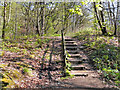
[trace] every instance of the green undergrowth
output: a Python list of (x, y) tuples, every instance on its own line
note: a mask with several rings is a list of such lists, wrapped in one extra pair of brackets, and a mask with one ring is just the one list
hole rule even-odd
[(108, 45), (110, 44), (102, 43), (104, 44), (99, 44), (97, 48), (95, 48), (97, 49), (92, 52), (94, 53), (91, 53), (91, 59), (93, 60), (94, 64), (96, 67), (96, 68), (100, 70), (106, 79), (107, 80), (109, 81), (110, 80), (114, 81), (118, 87), (120, 84), (120, 80), (119, 82), (120, 78), (120, 62), (119, 57), (120, 59), (120, 53), (118, 49), (118, 48), (113, 45)]
[(49, 34), (50, 35), (45, 34), (44, 36), (51, 36), (52, 37), (61, 36), (61, 34), (51, 34), (53, 35)]
[(82, 33), (86, 34), (83, 38), (83, 34), (82, 36), (81, 33), (77, 33), (74, 37), (79, 38), (77, 39), (81, 41), (85, 41), (84, 45), (88, 47), (89, 48), (85, 49), (85, 50), (89, 49), (88, 50), (87, 52), (90, 58), (90, 60), (92, 60), (94, 65), (96, 68), (96, 70), (97, 68), (100, 74), (101, 72), (103, 76), (109, 83), (109, 81), (113, 81), (116, 86), (120, 87), (120, 47), (117, 46), (117, 42), (118, 44), (117, 39), (118, 41), (117, 37), (100, 36), (91, 35), (91, 33), (90, 32), (86, 33), (82, 32)]
[[(84, 40), (86, 36), (94, 35), (94, 34), (98, 32), (89, 27), (86, 28), (78, 30), (80, 31), (75, 33), (74, 32), (74, 36), (72, 36), (82, 40), (83, 38)], [(81, 38), (81, 36), (82, 36), (82, 37)]]
[(110, 80), (114, 81), (118, 87), (120, 84), (120, 80), (119, 82), (120, 78), (120, 59), (119, 61), (120, 55), (120, 51), (119, 53), (117, 47), (110, 45), (104, 43), (104, 44), (97, 45), (100, 46), (94, 50), (92, 54), (91, 52), (91, 60), (93, 60), (94, 64), (96, 67), (96, 68), (100, 70), (106, 79), (107, 80), (109, 81)]
[(6, 40), (2, 42), (2, 50), (5, 51), (3, 50), (7, 51), (16, 52), (14, 53), (21, 52), (26, 53), (27, 50), (30, 50), (39, 48), (43, 48), (45, 46), (43, 45), (47, 43), (52, 39), (46, 39), (48, 38), (44, 39), (39, 38), (33, 39), (28, 39), (26, 35), (25, 37), (18, 39), (20, 40), (15, 42), (15, 40), (13, 41)]

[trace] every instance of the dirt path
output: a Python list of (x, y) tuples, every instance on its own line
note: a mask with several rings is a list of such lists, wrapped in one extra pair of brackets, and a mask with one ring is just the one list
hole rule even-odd
[(75, 75), (74, 78), (72, 78), (68, 80), (65, 81), (68, 82), (72, 84), (71, 87), (73, 87), (77, 89), (77, 88), (83, 90), (116, 90), (118, 89), (114, 89), (112, 85), (109, 85), (102, 80), (99, 78), (101, 78), (99, 73), (95, 70), (93, 68), (90, 64), (90, 61), (86, 54), (85, 54), (83, 50), (87, 47), (81, 45), (77, 43), (74, 39), (68, 37), (66, 38), (65, 39), (66, 46), (66, 50), (70, 55), (72, 57), (68, 58), (68, 61), (72, 62), (71, 63), (72, 71), (71, 69), (71, 74), (74, 74)]
[[(22, 80), (18, 78), (18, 83), (16, 84), (20, 87), (18, 88), (49, 88), (48, 90), (52, 90), (50, 88), (52, 88), (54, 90), (54, 88), (60, 88), (63, 90), (67, 89), (68, 90), (112, 90), (116, 90), (112, 88), (112, 86), (105, 84), (100, 78), (100, 74), (97, 73), (89, 63), (90, 63), (90, 61), (87, 56), (84, 52), (84, 49), (85, 47), (81, 45), (82, 44), (72, 38), (68, 38), (64, 41), (66, 41), (66, 48), (71, 57), (68, 58), (68, 61), (72, 63), (72, 68), (71, 74), (72, 74), (76, 75), (72, 78), (70, 78), (63, 80), (61, 79), (62, 75), (61, 73), (62, 69), (61, 54), (61, 46), (60, 48), (61, 42), (61, 38), (59, 37), (54, 37), (56, 38), (50, 37), (48, 38), (52, 39), (47, 43), (43, 44), (43, 46), (42, 48), (38, 48), (38, 45), (35, 44), (36, 40), (34, 39), (32, 40), (31, 38), (30, 41), (31, 43), (27, 44), (28, 45), (25, 44), (26, 40), (23, 40), (17, 43), (6, 43), (4, 47), (5, 49), (5, 47), (9, 49), (11, 48), (16, 51), (16, 48), (18, 48), (17, 52), (5, 51), (4, 49), (4, 54), (1, 58), (0, 56), (0, 66), (1, 64), (4, 65), (5, 63), (6, 67), (4, 71), (4, 69), (1, 69), (2, 72), (7, 71), (5, 72), (10, 71), (8, 72), (12, 73), (12, 70), (16, 70), (20, 72), (20, 73), (19, 77), (23, 77)], [(27, 75), (30, 73), (24, 72), (26, 73), (23, 72), (25, 68), (32, 70), (32, 72), (33, 76)], [(32, 54), (35, 57), (31, 57)], [(26, 51), (23, 50), (25, 49)], [(49, 48), (48, 46), (49, 44)], [(44, 64), (43, 62), (44, 60)]]

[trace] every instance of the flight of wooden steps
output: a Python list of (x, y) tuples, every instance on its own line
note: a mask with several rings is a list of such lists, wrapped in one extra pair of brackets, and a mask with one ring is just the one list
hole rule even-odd
[(89, 73), (93, 72), (91, 70), (90, 72), (90, 67), (88, 63), (88, 58), (84, 58), (82, 55), (81, 53), (80, 55), (80, 51), (84, 49), (85, 48), (87, 47), (83, 46), (78, 46), (75, 40), (71, 38), (67, 38), (69, 37), (65, 38), (65, 43), (66, 51), (69, 53), (70, 57), (69, 56), (68, 60), (71, 64), (71, 69), (72, 67), (71, 74), (72, 74), (76, 76), (83, 76), (87, 77)]

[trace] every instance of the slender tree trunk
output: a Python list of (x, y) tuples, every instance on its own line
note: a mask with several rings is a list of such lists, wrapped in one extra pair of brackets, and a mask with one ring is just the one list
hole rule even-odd
[[(102, 26), (104, 36), (106, 34), (107, 34), (105, 23), (104, 18), (103, 10), (101, 11), (100, 11), (102, 22)], [(102, 4), (101, 1), (100, 4)]]
[[(45, 30), (44, 31), (45, 34), (47, 34), (47, 32), (50, 26), (49, 25), (47, 29), (48, 20), (46, 18), (47, 21), (44, 27)], [(52, 14), (50, 10), (48, 10), (48, 11), (50, 15), (49, 15), (51, 18), (51, 14)]]
[(3, 20), (3, 24), (2, 35), (2, 39), (6, 38), (5, 37), (5, 33), (6, 23), (6, 2), (4, 2), (4, 11)]
[(113, 12), (114, 24), (114, 35), (118, 34), (117, 33), (117, 24), (118, 14), (119, 8), (118, 10), (119, 6), (119, 2), (117, 2), (117, 9), (116, 18), (115, 16), (114, 12), (115, 14), (115, 8), (113, 3), (112, 2), (113, 8)]
[[(93, 2), (94, 6), (94, 9), (98, 23), (102, 32), (102, 33), (104, 36), (107, 32), (105, 28), (107, 27), (104, 27), (103, 29), (103, 27), (98, 16), (96, 5), (96, 2)], [(103, 13), (101, 13), (101, 17), (103, 17)], [(103, 22), (104, 22), (103, 18), (102, 21)]]
[(23, 33), (24, 31), (23, 36), (26, 35), (27, 31), (26, 33), (27, 25), (27, 17), (25, 15), (25, 24), (23, 28), (24, 28), (24, 29)]
[(110, 24), (113, 25), (112, 18), (112, 13), (110, 5), (110, 2), (108, 0), (108, 6), (110, 18), (109, 17), (110, 21)]
[(36, 12), (34, 10), (34, 14), (33, 25), (33, 29), (34, 27), (33, 31), (33, 35), (37, 32), (35, 31), (36, 29)]
[(105, 33), (103, 29), (102, 25), (98, 16), (96, 5), (96, 2), (93, 2), (94, 6), (94, 9), (98, 23), (102, 32), (103, 36)]
[(119, 0), (117, 0), (117, 13), (116, 17), (117, 21), (117, 33), (118, 37), (119, 35), (120, 29), (119, 31), (120, 28), (119, 21), (120, 9), (120, 4)]
[[(74, 31), (75, 27), (75, 14), (73, 14), (73, 15), (72, 19), (73, 17), (72, 22), (73, 22), (72, 27), (72, 33)], [(74, 1), (73, 6), (74, 8), (75, 3)]]
[(26, 12), (27, 12), (27, 18), (26, 16), (27, 20), (27, 24), (26, 35), (28, 35), (30, 31), (30, 7), (31, 5), (30, 2), (28, 8)]
[(117, 24), (116, 26), (115, 14), (115, 8), (113, 3), (112, 1), (113, 10), (113, 14), (112, 12), (113, 16), (114, 28), (114, 35), (116, 35), (116, 31), (117, 27), (116, 28)]
[(37, 13), (35, 14), (37, 14), (36, 19), (36, 32), (40, 37), (40, 32), (39, 19), (39, 13), (38, 2), (36, 2), (36, 5), (35, 5), (37, 9)]
[(41, 8), (41, 37), (44, 33), (44, 23), (45, 19), (44, 12), (45, 14), (44, 9), (45, 9), (44, 6), (44, 2), (41, 2), (41, 5), (43, 5)]
[[(94, 21), (94, 25), (95, 31), (96, 29), (97, 30), (97, 26), (96, 22), (97, 24), (96, 20), (96, 16), (94, 12), (94, 18), (95, 16)], [(97, 34), (96, 33), (96, 35), (97, 35)], [(97, 32), (97, 31), (96, 31), (96, 32)]]
[(17, 5), (16, 7), (16, 11), (15, 22), (15, 35), (14, 40), (16, 38), (17, 32)]
[(11, 18), (11, 2), (9, 2), (9, 11), (8, 22), (8, 24)]
[[(110, 17), (111, 19), (109, 11), (107, 11), (108, 19), (109, 23), (108, 21), (108, 24), (111, 30), (111, 21)], [(110, 8), (109, 4), (108, 6), (108, 10)], [(109, 2), (108, 0), (107, 5)]]

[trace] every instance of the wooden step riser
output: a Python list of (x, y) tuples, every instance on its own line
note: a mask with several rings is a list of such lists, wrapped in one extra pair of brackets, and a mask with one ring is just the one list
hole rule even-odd
[(74, 65), (74, 64), (78, 65), (76, 64), (82, 64), (84, 62), (82, 61), (70, 61), (68, 60), (70, 63)]
[[(66, 47), (76, 47), (78, 45), (70, 44), (66, 44), (68, 45), (65, 44)], [(61, 44), (60, 46), (62, 46)]]
[(66, 50), (77, 50), (77, 48), (66, 48)]
[(78, 54), (78, 52), (67, 52), (70, 54)]
[(65, 42), (66, 45), (69, 45), (67, 44), (71, 45), (75, 44), (75, 42)]
[(66, 48), (67, 46), (70, 47), (68, 46), (72, 47), (73, 46), (74, 47), (78, 45), (70, 44), (65, 44)]
[(81, 58), (80, 56), (70, 56), (70, 58), (82, 59)]
[(89, 75), (90, 74), (94, 73), (94, 71), (88, 70), (73, 70), (71, 71), (70, 71), (72, 75), (79, 76), (84, 76), (85, 77)]
[(78, 76), (87, 77), (89, 75), (87, 74), (73, 74), (74, 76)]
[(71, 58), (75, 58), (79, 59), (83, 57), (79, 54), (70, 54)]
[(66, 48), (73, 48), (77, 49), (77, 47), (75, 46), (66, 46)]
[(65, 41), (75, 41), (72, 39), (65, 39)]
[(71, 67), (73, 71), (74, 70), (86, 70), (85, 67)]
[(70, 54), (78, 54), (78, 51), (76, 50), (77, 51), (73, 50), (68, 50), (67, 52)]
[(77, 46), (77, 44), (75, 43), (65, 43), (66, 46), (70, 45), (73, 46), (71, 45)]

